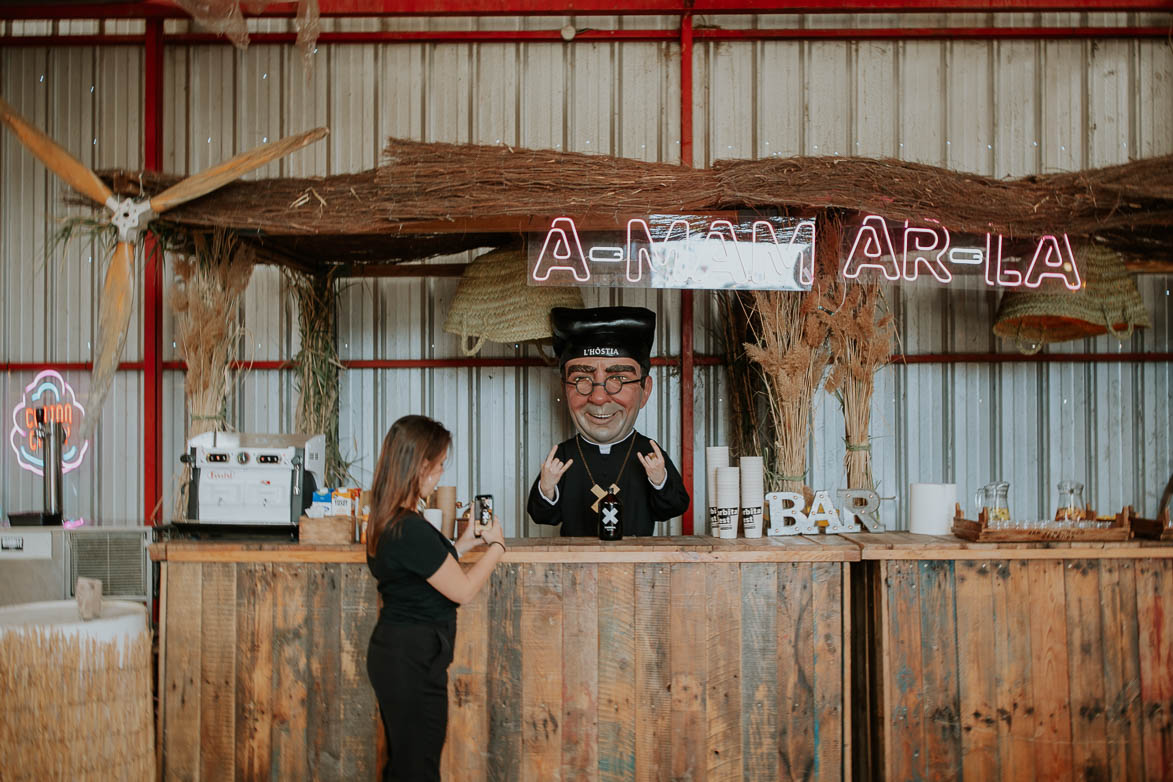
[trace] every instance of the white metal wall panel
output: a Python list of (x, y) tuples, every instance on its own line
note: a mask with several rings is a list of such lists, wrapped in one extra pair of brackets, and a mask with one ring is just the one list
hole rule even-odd
[[(90, 239), (76, 239), (46, 257), (64, 216), (89, 216), (89, 209), (63, 205), (67, 189), (10, 134), (0, 134), (0, 300), (3, 308), (0, 362), (83, 362), (91, 359), (93, 333), (97, 317), (97, 296), (105, 272), (106, 250)], [(142, 53), (137, 47), (0, 49), (0, 93), (14, 108), (42, 128), (74, 156), (93, 168), (138, 167), (141, 162)], [(142, 445), (126, 433), (140, 431), (139, 378), (135, 372), (119, 372), (106, 405), (105, 420), (82, 466), (68, 476), (64, 497), (66, 515), (126, 520), (141, 514), (141, 460), (134, 457)], [(0, 504), (6, 511), (41, 509), (41, 478), (16, 467), (6, 430), (0, 465)], [(140, 361), (141, 259), (136, 265), (135, 309), (123, 361)], [(10, 411), (35, 372), (9, 373), (2, 402), (5, 410)], [(83, 402), (88, 391), (87, 373), (65, 372)], [(30, 24), (29, 34), (51, 32)], [(135, 463), (139, 465), (130, 484), (126, 480)], [(133, 441), (133, 451), (125, 451), (125, 442)]]
[[(1173, 151), (1173, 57), (1165, 41), (701, 42), (694, 47), (694, 161), (702, 166), (720, 158), (802, 154), (885, 154), (1004, 177), (1101, 165)], [(166, 50), (164, 168), (173, 173), (191, 173), (262, 142), (325, 124), (331, 137), (253, 174), (305, 176), (355, 171), (377, 165), (387, 136), (556, 148), (675, 162), (679, 156), (679, 46), (665, 43), (322, 45), (307, 80), (300, 52), (291, 46), (171, 46)], [(901, 527), (909, 481), (956, 480), (963, 500), (982, 482), (1003, 476), (1014, 481), (1013, 507), (1024, 515), (1048, 512), (1059, 478), (1083, 479), (1101, 511), (1131, 499), (1150, 511), (1173, 463), (1169, 364), (894, 365), (878, 373), (873, 405), (873, 460), (882, 495), (901, 498), (884, 506), (885, 521)], [(548, 446), (572, 432), (552, 370), (541, 368), (351, 370), (342, 376), (340, 440), (359, 483), (369, 478), (383, 433), (398, 415), (422, 411), (444, 420), (457, 441), (447, 476), (464, 498), (481, 489), (495, 493), (509, 532), (549, 533), (521, 524), (527, 488)], [(0, 279), (4, 293), (3, 361), (88, 360), (99, 274), (89, 245), (71, 246), (61, 258), (61, 275), (47, 275), (40, 260), (54, 220), (65, 212), (56, 182), (6, 133), (0, 137)], [(0, 50), (0, 87), (8, 100), (84, 160), (100, 167), (139, 165), (142, 52), (132, 47)], [(459, 340), (441, 329), (457, 281), (449, 279), (352, 280), (344, 291), (337, 330), (344, 359), (459, 357)], [(141, 513), (141, 445), (139, 376), (121, 376), (88, 475), (77, 478), (76, 513), (129, 521)], [(890, 290), (903, 349), (910, 353), (1014, 350), (989, 333), (998, 297), (983, 290)], [(243, 304), (245, 358), (280, 361), (297, 353), (296, 308), (275, 269), (258, 269)], [(724, 27), (808, 27), (976, 25), (1099, 25), (1119, 20), (1075, 14), (712, 17)], [(536, 29), (676, 26), (673, 18), (323, 19), (324, 29)], [(288, 428), (296, 399), (291, 372), (254, 369), (241, 380), (228, 414), (243, 429)], [(726, 379), (718, 366), (696, 372), (694, 500), (698, 530), (704, 517), (704, 445), (726, 440)], [(815, 403), (811, 483), (834, 488), (842, 484), (842, 416), (837, 402), (822, 395)], [(679, 457), (679, 372), (660, 367), (639, 427)], [(670, 292), (587, 290), (586, 302), (648, 305), (660, 314), (656, 353), (679, 353), (680, 295)], [(184, 425), (181, 375), (168, 371), (164, 388), (164, 475), (169, 509)], [(1140, 285), (1154, 318), (1154, 330), (1133, 337), (1126, 350), (1170, 350), (1169, 278), (1143, 277)], [(39, 480), (15, 467), (7, 447), (1, 457), (4, 508), (39, 505)], [(696, 346), (716, 351), (714, 296), (696, 294)], [(1076, 352), (1117, 350), (1115, 340), (1107, 338), (1050, 349)], [(482, 356), (536, 356), (534, 349), (489, 344)], [(165, 357), (175, 360), (173, 315), (164, 307)], [(47, 317), (49, 301), (77, 316), (71, 325)], [(4, 382), (6, 408), (25, 379), (13, 373)], [(257, 31), (291, 30), (286, 20), (256, 20)], [(17, 22), (14, 33), (47, 34), (51, 26)], [(139, 22), (104, 22), (103, 31), (142, 30)], [(168, 21), (168, 30), (188, 30), (189, 23)], [(142, 356), (136, 339), (127, 360)]]

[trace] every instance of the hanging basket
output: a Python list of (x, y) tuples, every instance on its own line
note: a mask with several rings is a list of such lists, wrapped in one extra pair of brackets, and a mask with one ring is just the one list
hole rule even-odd
[(1128, 339), (1135, 328), (1151, 327), (1151, 321), (1133, 278), (1126, 270), (1119, 254), (1108, 248), (1097, 245), (1081, 245), (1074, 254), (1084, 285), (1079, 291), (1071, 291), (1061, 284), (1043, 286), (1036, 290), (1008, 292), (1003, 296), (993, 328), (995, 335), (1012, 340), (1025, 352), (1036, 352), (1044, 345), (1111, 333), (1121, 340)]
[[(493, 250), (476, 258), (464, 271), (444, 324), (444, 330), (462, 337), (465, 353), (471, 355), (479, 351), (486, 340), (503, 343), (548, 339), (552, 336), (549, 320), (550, 310), (554, 307), (582, 308), (584, 304), (580, 289), (527, 285), (527, 264), (524, 252), (519, 248)], [(477, 339), (472, 346), (467, 345), (470, 338)]]

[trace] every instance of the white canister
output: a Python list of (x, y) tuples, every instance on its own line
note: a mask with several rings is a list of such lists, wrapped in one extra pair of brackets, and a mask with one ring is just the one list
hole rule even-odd
[(914, 533), (932, 535), (947, 535), (951, 533), (956, 500), (956, 484), (930, 483), (913, 483), (910, 487), (909, 520), (909, 530)]

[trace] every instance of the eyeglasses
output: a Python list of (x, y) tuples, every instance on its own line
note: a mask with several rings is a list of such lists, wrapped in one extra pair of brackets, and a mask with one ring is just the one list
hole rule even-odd
[(566, 385), (574, 387), (581, 396), (589, 396), (596, 386), (603, 386), (606, 393), (613, 396), (619, 394), (626, 385), (634, 383), (643, 384), (644, 377), (631, 380), (623, 380), (619, 375), (608, 376), (603, 382), (594, 382), (589, 377), (581, 376), (575, 382), (565, 381)]

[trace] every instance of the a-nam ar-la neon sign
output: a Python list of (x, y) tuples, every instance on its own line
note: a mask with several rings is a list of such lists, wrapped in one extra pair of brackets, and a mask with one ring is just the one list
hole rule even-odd
[(65, 474), (80, 466), (88, 449), (89, 441), (76, 442), (76, 436), (86, 411), (77, 400), (74, 390), (56, 370), (46, 370), (39, 373), (24, 389), (21, 399), (12, 411), (13, 426), (10, 432), (10, 444), (16, 454), (18, 466), (41, 476), (44, 470), (43, 446), (37, 431), (36, 410), (43, 408), (46, 423), (62, 423), (65, 436), (62, 452), (62, 469)]
[[(529, 243), (529, 284), (667, 288), (808, 290), (813, 281), (816, 246), (814, 218), (757, 217), (747, 220), (711, 219), (695, 215), (655, 215), (627, 220), (626, 231), (579, 232), (573, 217), (554, 217), (546, 234), (532, 237)], [(840, 275), (851, 280), (863, 276), (895, 282), (915, 282), (923, 278), (943, 285), (954, 281), (957, 271), (972, 275), (980, 270), (985, 285), (996, 288), (1037, 287), (1051, 279), (1074, 291), (1083, 285), (1067, 234), (1049, 234), (1034, 239), (1029, 259), (1006, 255), (1003, 235), (988, 233), (977, 246), (955, 245), (949, 229), (933, 221), (897, 224), (870, 214), (846, 234)]]

